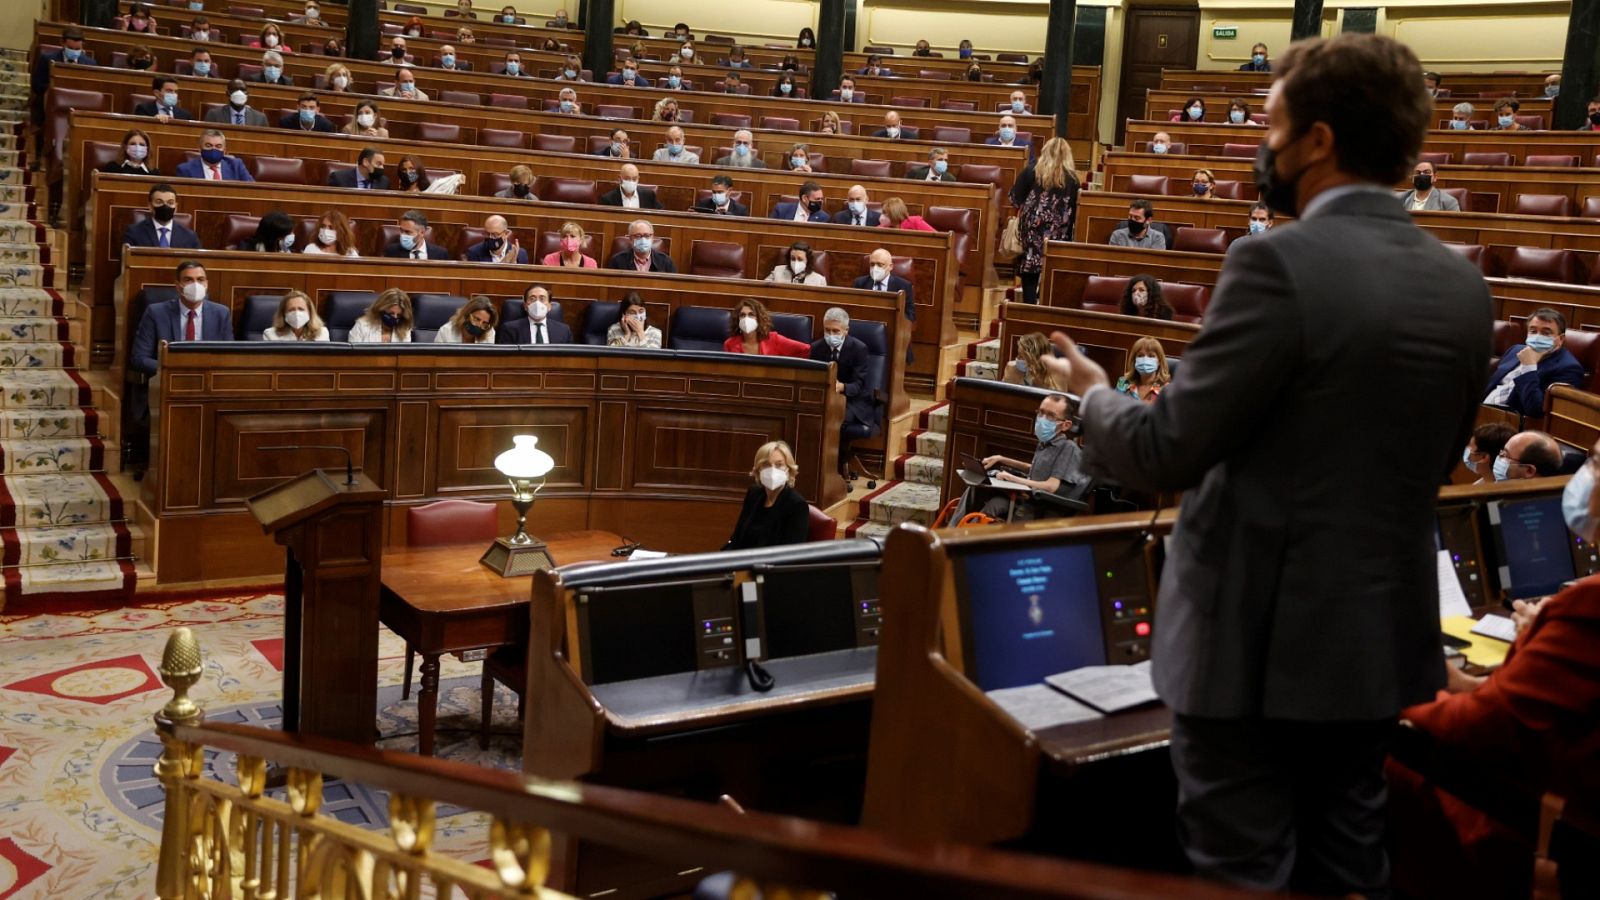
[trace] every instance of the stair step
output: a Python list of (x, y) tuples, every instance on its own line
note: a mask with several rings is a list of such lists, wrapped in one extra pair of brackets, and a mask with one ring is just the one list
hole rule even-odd
[(982, 362), (998, 364), (1000, 353), (1000, 340), (996, 338), (978, 342), (975, 346), (975, 359)]
[(898, 480), (907, 481), (939, 487), (943, 486), (944, 458), (917, 454), (907, 454), (895, 459), (895, 473)]
[(891, 483), (863, 499), (862, 504), (866, 506), (866, 518), (872, 521), (890, 525), (906, 521), (930, 524), (937, 514), (939, 506), (939, 487), (902, 481)]
[(945, 456), (946, 435), (940, 432), (926, 431), (917, 431), (908, 436), (906, 451), (914, 454), (937, 458), (942, 460)]
[(0, 289), (0, 317), (13, 317), (63, 316), (68, 314), (68, 305), (63, 297), (57, 292), (28, 288), (22, 289)]
[(98, 410), (90, 408), (64, 409), (21, 409), (0, 409), (0, 439), (38, 439), (97, 436), (103, 419)]
[(948, 434), (949, 416), (950, 408), (947, 402), (932, 406), (922, 412), (921, 417), (921, 424), (925, 430)]
[(102, 441), (95, 437), (65, 437), (38, 439), (0, 439), (0, 474), (34, 474), (46, 472), (75, 473), (102, 471), (105, 465), (105, 449)]
[(48, 473), (42, 474), (0, 476), (0, 527), (29, 527), (59, 525), (78, 525), (119, 520), (124, 517), (124, 502), (104, 473), (66, 474)]
[(0, 603), (0, 609), (10, 616), (44, 612), (62, 604), (75, 604), (116, 606), (131, 596), (137, 582), (137, 576), (134, 561), (122, 559), (21, 567), (7, 566), (0, 570), (4, 583), (4, 599)]
[(0, 370), (69, 368), (75, 365), (79, 357), (73, 343), (66, 341), (47, 340), (43, 341), (0, 340)]
[(57, 369), (19, 369), (7, 373), (3, 381), (4, 389), (0, 396), (0, 408), (7, 409), (23, 408), (78, 407), (93, 405), (93, 393), (85, 380), (73, 370)]
[(3, 564), (7, 566), (33, 566), (132, 557), (132, 536), (125, 522), (107, 522), (76, 526), (52, 526), (16, 529), (0, 529), (0, 543), (3, 547)]
[(892, 531), (894, 526), (862, 519), (859, 519), (844, 528), (845, 537), (882, 540)]

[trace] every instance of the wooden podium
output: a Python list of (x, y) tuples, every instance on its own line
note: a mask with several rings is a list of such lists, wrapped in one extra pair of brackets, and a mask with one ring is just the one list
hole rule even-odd
[(387, 492), (360, 471), (353, 474), (354, 484), (345, 484), (345, 473), (315, 469), (247, 500), (248, 509), (277, 543), (286, 546), (283, 729), (290, 732), (332, 738), (369, 746), (376, 736), (376, 695), (382, 544), (382, 509)]

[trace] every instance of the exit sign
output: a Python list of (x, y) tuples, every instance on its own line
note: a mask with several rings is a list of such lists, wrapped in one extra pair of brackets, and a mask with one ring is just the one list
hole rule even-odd
[(1215, 27), (1213, 30), (1213, 38), (1217, 40), (1233, 40), (1237, 39), (1237, 27)]

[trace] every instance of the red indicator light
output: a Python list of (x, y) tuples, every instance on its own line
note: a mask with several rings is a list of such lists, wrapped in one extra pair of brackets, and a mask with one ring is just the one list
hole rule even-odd
[(1147, 622), (1139, 622), (1135, 624), (1134, 628), (1136, 635), (1141, 637), (1148, 636), (1151, 630), (1151, 625)]

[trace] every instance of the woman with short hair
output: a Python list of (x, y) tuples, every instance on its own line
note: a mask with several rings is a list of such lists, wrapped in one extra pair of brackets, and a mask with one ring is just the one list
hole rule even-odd
[(758, 300), (746, 299), (739, 302), (730, 313), (729, 335), (723, 346), (724, 352), (754, 355), (767, 355), (809, 358), (810, 352), (809, 344), (791, 339), (777, 332), (773, 327), (770, 313)]
[(760, 446), (750, 474), (755, 483), (747, 492), (732, 534), (723, 549), (732, 550), (763, 548), (805, 542), (809, 529), (809, 503), (794, 487), (798, 473), (798, 466), (794, 454), (786, 442), (773, 441)]
[(1130, 347), (1128, 368), (1118, 381), (1115, 388), (1118, 392), (1127, 394), (1145, 403), (1153, 403), (1171, 379), (1164, 350), (1159, 341), (1150, 337), (1141, 337)]
[(597, 260), (582, 253), (582, 245), (586, 235), (584, 229), (575, 222), (565, 222), (559, 230), (560, 245), (558, 250), (541, 258), (541, 265), (551, 266), (585, 268), (591, 269), (598, 268)]
[(329, 341), (329, 334), (308, 294), (298, 290), (291, 290), (282, 297), (275, 313), (272, 326), (263, 331), (262, 339), (266, 341)]

